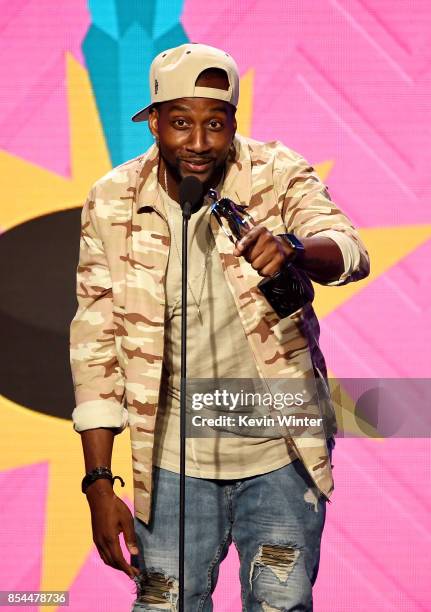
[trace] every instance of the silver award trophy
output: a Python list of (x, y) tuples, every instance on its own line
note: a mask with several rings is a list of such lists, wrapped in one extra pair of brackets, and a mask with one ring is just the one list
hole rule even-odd
[[(307, 304), (312, 302), (314, 298), (314, 290), (311, 282), (306, 273), (296, 267), (291, 263), (286, 263), (278, 273), (259, 282), (257, 286), (273, 309), (280, 318), (287, 317)], [(244, 207), (236, 204), (228, 198), (219, 198), (216, 190), (210, 188), (208, 195), (213, 201), (211, 212), (215, 217), (224, 232), (233, 244), (247, 234), (255, 224), (253, 220)]]

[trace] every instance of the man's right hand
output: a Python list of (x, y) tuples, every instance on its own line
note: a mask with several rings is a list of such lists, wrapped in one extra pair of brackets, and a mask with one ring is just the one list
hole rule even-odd
[(131, 566), (125, 559), (122, 553), (119, 540), (119, 534), (123, 532), (126, 545), (130, 553), (134, 555), (138, 555), (138, 550), (134, 528), (133, 516), (125, 503), (115, 495), (110, 480), (100, 479), (90, 485), (87, 490), (87, 498), (90, 507), (92, 524), (93, 540), (104, 563), (116, 569), (123, 571), (132, 579), (140, 574), (139, 569)]

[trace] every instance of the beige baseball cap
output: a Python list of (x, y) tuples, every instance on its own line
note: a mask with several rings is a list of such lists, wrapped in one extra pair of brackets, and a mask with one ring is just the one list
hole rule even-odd
[[(223, 100), (237, 107), (239, 95), (239, 77), (238, 68), (232, 57), (227, 53), (219, 49), (206, 45), (194, 43), (187, 43), (171, 49), (165, 50), (155, 57), (150, 68), (150, 79), (151, 103), (133, 116), (132, 120), (137, 122), (148, 120), (150, 106), (156, 103), (163, 102), (185, 97), (199, 97)], [(197, 87), (196, 82), (201, 72), (209, 68), (219, 68), (226, 72), (229, 82), (229, 89), (227, 90), (205, 87)]]

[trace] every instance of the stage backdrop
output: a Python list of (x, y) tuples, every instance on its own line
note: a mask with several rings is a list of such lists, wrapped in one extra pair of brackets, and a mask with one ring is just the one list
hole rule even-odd
[[(75, 309), (74, 288), (79, 228), (79, 209), (93, 182), (112, 167), (144, 151), (151, 141), (146, 124), (132, 124), (128, 118), (148, 101), (147, 76), (150, 60), (161, 50), (190, 40), (223, 48), (237, 59), (241, 75), (240, 132), (260, 140), (280, 140), (312, 161), (334, 199), (358, 227), (371, 255), (371, 274), (365, 281), (340, 288), (317, 288), (316, 309), (322, 323), (322, 344), (332, 377), (429, 378), (431, 243), (430, 187), (431, 121), (431, 6), (427, 0), (274, 0), (220, 0), (214, 4), (197, 0), (101, 0), (62, 2), (51, 0), (1, 0), (1, 171), (0, 237), (1, 329), (0, 590), (70, 590), (70, 612), (127, 610), (134, 595), (129, 579), (101, 563), (92, 541), (89, 512), (79, 486), (83, 470), (79, 435), (73, 432), (70, 419), (73, 403), (68, 362), (68, 325)], [(377, 610), (426, 611), (431, 600), (429, 576), (430, 446), (428, 438), (392, 439), (338, 439), (333, 458), (335, 486), (324, 535), (320, 571), (315, 590), (315, 610), (326, 612)], [(232, 547), (222, 569), (215, 595), (216, 612), (241, 612), (237, 553)], [(113, 469), (126, 478), (125, 499), (132, 499), (129, 441), (127, 431), (117, 438)]]

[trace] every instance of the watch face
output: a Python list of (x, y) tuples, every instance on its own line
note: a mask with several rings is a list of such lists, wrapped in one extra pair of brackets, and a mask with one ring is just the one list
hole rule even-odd
[(301, 241), (293, 234), (282, 234), (282, 236), (289, 244), (296, 251), (300, 251), (300, 252), (304, 251), (304, 247)]

